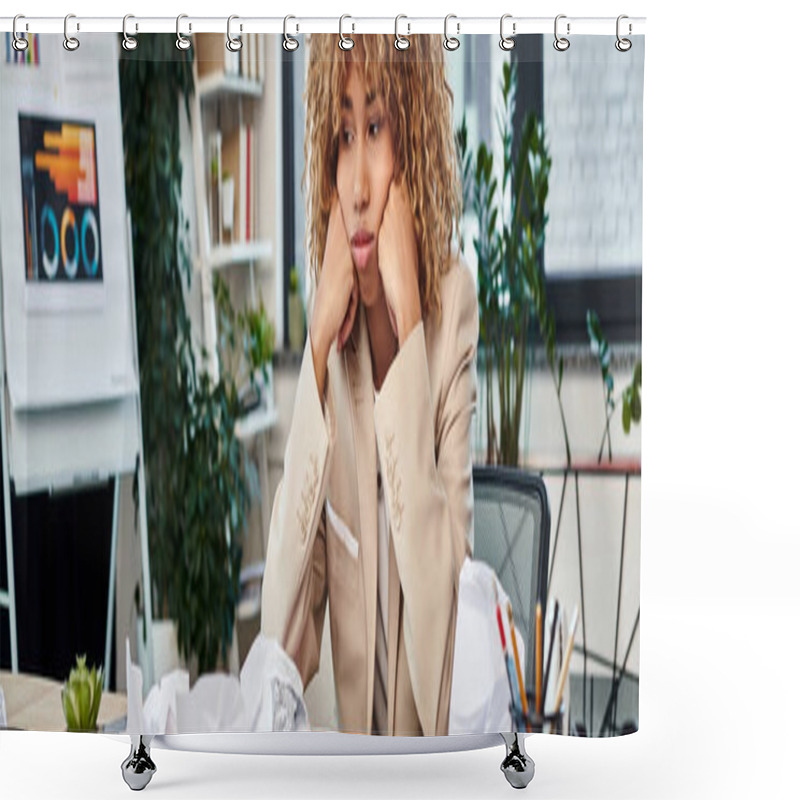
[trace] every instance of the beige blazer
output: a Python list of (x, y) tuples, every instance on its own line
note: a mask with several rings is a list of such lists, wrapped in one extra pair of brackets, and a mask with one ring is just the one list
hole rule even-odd
[(396, 356), (375, 401), (365, 312), (360, 305), (353, 335), (341, 354), (330, 348), (324, 407), (319, 402), (309, 338), (305, 345), (285, 455), (283, 477), (276, 490), (271, 519), (262, 594), (262, 632), (278, 639), (296, 663), (305, 687), (317, 671), (326, 604), (330, 605), (331, 642), (340, 731), (372, 733), (378, 574), (376, 437), (389, 523), (388, 733), (400, 735), (445, 735), (448, 728), (459, 576), (464, 557), (473, 550), (473, 498), (470, 429), (476, 402), (476, 352), (478, 337), (478, 306), (474, 280), (465, 264), (455, 261), (441, 282), (442, 317), (439, 327), (433, 317), (418, 324)]

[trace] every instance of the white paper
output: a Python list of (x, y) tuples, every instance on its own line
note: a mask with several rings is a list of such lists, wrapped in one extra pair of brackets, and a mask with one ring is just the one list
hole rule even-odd
[[(508, 597), (494, 571), (485, 563), (467, 557), (462, 566), (459, 581), (459, 593), (449, 723), (449, 734), (486, 733), (512, 730), (510, 710), (511, 696), (506, 666), (498, 631), (494, 587), (496, 580), (498, 601), (503, 612), (501, 616), (507, 641), (511, 647), (506, 608)], [(514, 626), (521, 668), (524, 675), (525, 655), (524, 640)]]
[(219, 673), (202, 675), (190, 690), (188, 673), (184, 670), (175, 670), (163, 676), (160, 682), (151, 688), (146, 701), (142, 706), (142, 673), (140, 668), (131, 662), (129, 644), (127, 648), (128, 702), (127, 734), (164, 734), (310, 730), (303, 694), (302, 680), (294, 663), (277, 641), (259, 633), (252, 645), (238, 677)]

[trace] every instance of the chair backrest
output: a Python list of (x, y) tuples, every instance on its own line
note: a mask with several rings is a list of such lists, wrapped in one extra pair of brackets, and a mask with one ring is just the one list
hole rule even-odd
[(526, 685), (532, 686), (534, 665), (535, 610), (537, 599), (542, 601), (543, 613), (546, 609), (550, 522), (550, 515), (545, 486), (540, 476), (516, 468), (473, 465), (474, 518), (474, 557), (489, 564), (495, 571), (511, 602), (515, 621), (525, 641)]

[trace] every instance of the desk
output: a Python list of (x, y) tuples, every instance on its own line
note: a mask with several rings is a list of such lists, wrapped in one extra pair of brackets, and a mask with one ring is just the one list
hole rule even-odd
[[(4, 694), (8, 728), (41, 731), (66, 731), (66, 722), (63, 711), (61, 697), (62, 683), (46, 677), (5, 671), (0, 670), (0, 685)], [(102, 726), (127, 715), (127, 694), (103, 692), (98, 713), (98, 727)]]

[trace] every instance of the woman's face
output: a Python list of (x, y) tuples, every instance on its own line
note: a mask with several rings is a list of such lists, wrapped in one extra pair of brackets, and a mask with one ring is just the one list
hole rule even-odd
[(366, 87), (362, 67), (350, 64), (342, 102), (336, 182), (346, 230), (356, 271), (361, 301), (369, 308), (383, 297), (377, 258), (379, 230), (394, 169), (394, 153), (388, 113), (381, 98)]

